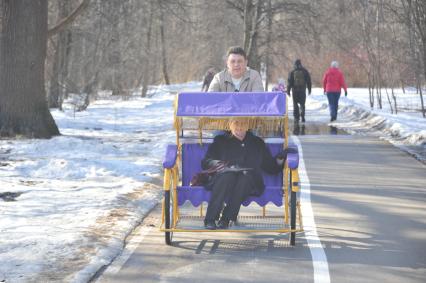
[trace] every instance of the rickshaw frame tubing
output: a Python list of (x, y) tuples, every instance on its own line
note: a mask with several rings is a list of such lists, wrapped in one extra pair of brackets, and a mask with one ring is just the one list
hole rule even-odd
[(160, 230), (162, 232), (189, 232), (187, 233), (196, 232), (231, 232), (252, 233), (272, 233), (270, 232), (279, 233), (304, 232), (303, 228), (295, 229), (279, 229), (275, 230), (261, 229), (256, 230), (254, 229), (240, 229), (242, 230), (236, 229), (218, 229), (214, 230), (200, 229), (175, 229), (177, 228), (166, 229), (161, 227)]
[[(171, 168), (166, 168), (164, 171), (163, 189), (172, 193), (171, 197), (173, 198), (172, 203), (173, 218), (170, 224), (171, 229), (167, 229), (163, 228), (165, 220), (165, 200), (162, 201), (162, 219), (160, 231), (165, 232), (261, 232), (276, 232), (283, 233), (300, 232), (304, 231), (303, 228), (300, 204), (297, 200), (297, 206), (299, 229), (279, 229), (275, 230), (255, 229), (235, 230), (231, 229), (222, 230), (188, 229), (177, 229), (175, 228), (179, 218), (179, 208), (177, 202), (177, 185), (179, 181), (179, 169), (178, 164), (181, 153), (181, 147), (179, 143), (178, 150), (178, 155), (175, 166)], [(284, 173), (283, 177), (284, 181), (284, 220), (287, 225), (289, 224), (289, 194), (291, 191), (295, 192), (299, 192), (299, 178), (298, 169), (289, 169), (286, 163), (284, 169)], [(264, 205), (262, 212), (264, 217), (266, 214), (266, 208)]]

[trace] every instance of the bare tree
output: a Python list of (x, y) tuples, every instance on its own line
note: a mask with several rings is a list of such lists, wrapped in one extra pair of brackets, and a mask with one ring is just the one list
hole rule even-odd
[[(62, 104), (65, 88), (65, 82), (68, 75), (68, 65), (70, 53), (70, 47), (72, 39), (72, 34), (70, 30), (64, 28), (63, 21), (61, 25), (64, 29), (55, 28), (58, 34), (54, 48), (53, 65), (51, 76), (50, 86), (48, 98), (49, 108), (57, 108), (62, 109)], [(62, 19), (66, 19), (70, 12), (70, 1), (63, 0), (58, 2), (59, 7), (58, 10), (58, 18)], [(55, 33), (52, 32), (52, 38)]]
[(149, 16), (147, 22), (146, 42), (145, 48), (141, 48), (142, 52), (143, 61), (141, 79), (142, 77), (142, 87), (141, 96), (146, 97), (148, 90), (148, 85), (150, 81), (150, 72), (152, 64), (152, 60), (151, 56), (152, 52), (152, 35), (154, 16), (154, 10), (153, 3), (149, 1), (148, 6), (148, 14)]
[(0, 67), (0, 135), (10, 137), (21, 136), (35, 138), (49, 138), (55, 135), (59, 135), (59, 131), (48, 109), (44, 84), (44, 68), (47, 45), (47, 21), (48, 13), (46, 0), (17, 0), (11, 1), (1, 0), (1, 14)]
[[(421, 108), (422, 114), (426, 119), (426, 113), (423, 99), (422, 86), (422, 82), (419, 71), (423, 68), (423, 76), (426, 81), (426, 2), (421, 0), (407, 0), (402, 2), (408, 15), (406, 16), (408, 17), (407, 22), (410, 33), (410, 43), (412, 54), (413, 60), (415, 57), (416, 74), (417, 88), (419, 92), (421, 103)], [(420, 42), (416, 41), (415, 38), (420, 38)], [(420, 55), (424, 60), (419, 60)], [(423, 61), (423, 66), (421, 66), (421, 61)]]
[[(224, 67), (224, 53), (229, 46), (240, 45), (245, 47), (249, 58), (249, 67), (265, 71), (267, 83), (276, 78), (286, 76), (291, 69), (296, 58), (300, 58), (311, 73), (314, 84), (319, 85), (323, 74), (332, 60), (338, 60), (350, 86), (369, 86), (372, 108), (382, 106), (382, 88), (396, 88), (395, 81), (402, 87), (415, 85), (420, 93), (424, 80), (424, 45), (421, 36), (424, 32), (421, 10), (425, 1), (415, 0), (271, 0), (236, 0), (218, 1), (196, 0), (151, 0), (147, 1), (131, 0), (114, 1), (92, 0), (85, 10), (87, 15), (77, 18), (49, 42), (61, 55), (52, 51), (48, 59), (48, 73), (56, 73), (61, 64), (54, 62), (68, 62), (68, 74), (58, 75), (59, 84), (54, 84), (55, 76), (50, 81), (49, 88), (67, 86), (69, 92), (90, 93), (89, 97), (94, 98), (94, 94), (100, 89), (112, 90), (116, 94), (125, 94), (142, 90), (142, 95), (146, 96), (149, 84), (180, 82), (200, 79), (207, 69), (213, 67), (218, 71)], [(68, 43), (69, 55), (61, 49), (58, 39), (62, 32), (71, 32), (72, 40)], [(389, 94), (395, 113), (395, 99)], [(78, 6), (69, 8), (72, 14), (77, 11)], [(89, 0), (79, 0), (79, 6)], [(64, 22), (52, 18), (50, 22)], [(53, 17), (57, 13), (49, 13)]]
[(164, 0), (159, 0), (159, 10), (160, 15), (159, 20), (160, 43), (161, 47), (162, 65), (162, 71), (164, 80), (167, 85), (169, 85), (170, 81), (168, 72), (167, 67), (167, 54), (166, 49), (165, 28), (165, 23), (164, 25), (165, 20), (164, 15), (165, 11), (164, 4)]
[(267, 27), (267, 36), (266, 41), (267, 47), (266, 45), (265, 63), (266, 69), (265, 67), (266, 72), (265, 89), (268, 90), (268, 83), (270, 79), (270, 66), (271, 68), (270, 56), (272, 49), (271, 45), (272, 45), (271, 41), (272, 37), (272, 9), (271, 0), (268, 0), (267, 5), (267, 16), (268, 20)]

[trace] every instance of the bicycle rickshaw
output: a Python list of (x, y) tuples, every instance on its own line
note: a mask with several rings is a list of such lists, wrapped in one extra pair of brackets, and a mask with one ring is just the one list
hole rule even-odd
[[(164, 196), (162, 206), (162, 223), (160, 228), (165, 234), (165, 242), (171, 246), (173, 233), (182, 232), (248, 232), (289, 233), (290, 245), (295, 245), (296, 232), (303, 231), (300, 205), (297, 196), (299, 185), (298, 165), (299, 159), (297, 146), (289, 143), (288, 126), (287, 96), (281, 92), (245, 93), (241, 92), (231, 93), (222, 92), (218, 93), (188, 92), (178, 94), (175, 101), (175, 109), (174, 126), (176, 130), (176, 144), (168, 145), (163, 163), (164, 173)], [(192, 177), (201, 171), (201, 161), (205, 154), (215, 132), (219, 130), (228, 130), (228, 119), (235, 116), (247, 118), (249, 124), (249, 128), (264, 139), (273, 156), (283, 149), (289, 148), (283, 172), (278, 175), (263, 174), (265, 186), (265, 192), (260, 197), (249, 197), (242, 205), (246, 207), (253, 202), (257, 203), (261, 209), (247, 215), (241, 210), (238, 219), (238, 226), (234, 226), (221, 230), (205, 230), (203, 224), (203, 206), (208, 203), (211, 194), (201, 186), (191, 186), (190, 182)], [(274, 214), (266, 210), (269, 202), (281, 209), (274, 209)], [(199, 207), (198, 211), (193, 207)]]

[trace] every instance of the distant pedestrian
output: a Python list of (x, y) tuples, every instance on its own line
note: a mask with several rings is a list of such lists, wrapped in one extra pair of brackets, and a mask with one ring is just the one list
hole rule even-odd
[(209, 68), (203, 78), (203, 84), (201, 90), (207, 92), (208, 89), (215, 74), (215, 72), (214, 68)]
[(327, 96), (328, 101), (329, 105), (330, 119), (331, 122), (337, 120), (338, 103), (340, 98), (341, 92), (341, 88), (343, 88), (345, 92), (345, 96), (347, 96), (347, 88), (344, 77), (343, 73), (339, 70), (337, 61), (332, 61), (331, 66), (324, 75), (323, 80), (323, 86), (324, 92)]
[[(306, 90), (307, 87), (308, 91), (309, 96), (312, 88), (311, 79), (309, 72), (303, 67), (300, 59), (297, 59), (294, 64), (294, 69), (290, 73), (288, 77), (287, 94), (290, 95), (292, 94), (293, 102), (293, 114), (295, 123), (299, 122), (299, 118), (301, 118), (302, 123), (305, 122), (305, 112)], [(300, 105), (300, 111), (298, 110)]]
[(226, 58), (226, 69), (216, 74), (208, 90), (210, 92), (263, 92), (264, 89), (261, 77), (258, 71), (247, 67), (248, 60), (245, 52), (243, 48), (238, 46), (229, 47)]
[(283, 78), (279, 78), (278, 81), (277, 85), (275, 85), (272, 89), (272, 91), (280, 91), (284, 93), (286, 93), (285, 80)]

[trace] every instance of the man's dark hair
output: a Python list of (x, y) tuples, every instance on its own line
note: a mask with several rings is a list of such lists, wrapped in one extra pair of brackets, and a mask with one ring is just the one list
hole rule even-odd
[(225, 57), (229, 57), (230, 54), (235, 54), (243, 56), (246, 60), (247, 58), (246, 54), (243, 48), (239, 46), (233, 46), (229, 48), (227, 52), (227, 56)]

